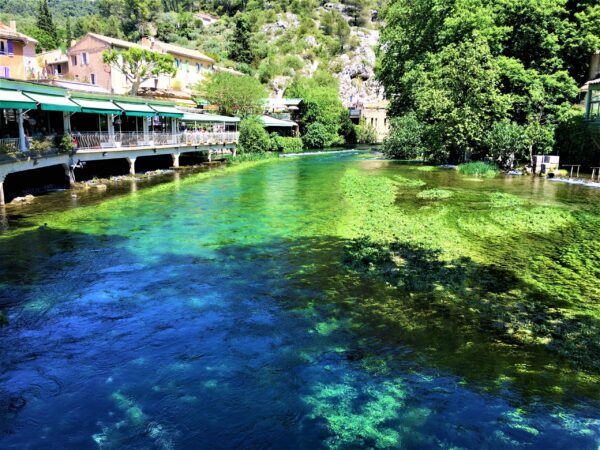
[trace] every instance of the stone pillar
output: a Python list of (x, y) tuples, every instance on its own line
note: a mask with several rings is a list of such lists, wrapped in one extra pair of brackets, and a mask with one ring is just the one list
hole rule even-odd
[(233, 147), (232, 150), (232, 156), (235, 157), (236, 157), (236, 147)]
[(76, 180), (75, 179), (74, 172), (70, 165), (68, 164), (62, 164), (63, 170), (64, 168), (65, 175), (68, 180), (70, 185), (74, 184)]
[(0, 180), (0, 206), (6, 205), (5, 204), (4, 188), (3, 186), (4, 180), (3, 177), (1, 182)]
[(180, 155), (179, 153), (171, 154), (173, 163), (172, 166), (175, 168), (179, 168), (180, 166)]
[(212, 153), (209, 149), (208, 154), (208, 162), (212, 162)]
[(24, 129), (24, 114), (22, 109), (18, 109), (18, 120), (19, 142), (19, 146), (21, 151), (23, 152), (27, 151), (27, 144)]
[(64, 132), (66, 133), (70, 133), (71, 131), (71, 114), (68, 112), (63, 112), (63, 120)]
[(176, 135), (177, 133), (177, 119), (175, 118), (171, 118), (171, 131), (173, 135)]
[(129, 164), (129, 174), (131, 175), (135, 175), (135, 166), (136, 158), (127, 158), (127, 160)]

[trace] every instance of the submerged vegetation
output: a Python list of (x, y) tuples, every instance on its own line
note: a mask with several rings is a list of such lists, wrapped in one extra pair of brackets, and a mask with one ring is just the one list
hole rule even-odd
[(498, 168), (495, 164), (478, 161), (476, 162), (470, 162), (459, 165), (457, 169), (461, 174), (468, 175), (488, 177), (492, 177), (496, 176), (499, 172)]
[[(600, 374), (600, 365), (597, 356), (600, 351), (600, 312), (596, 299), (600, 298), (600, 289), (595, 281), (600, 275), (600, 248), (596, 231), (600, 223), (598, 208), (566, 210), (557, 206), (538, 204), (520, 196), (503, 192), (452, 192), (445, 188), (426, 186), (421, 182), (396, 175), (392, 177), (349, 171), (342, 180), (342, 187), (351, 213), (342, 233), (352, 239), (346, 248), (346, 261), (353, 269), (383, 278), (397, 290), (397, 294), (385, 300), (372, 300), (382, 318), (392, 323), (408, 310), (426, 311), (460, 327), (473, 327), (489, 333), (490, 337), (511, 344), (543, 347), (558, 354), (580, 369)], [(452, 201), (431, 203), (426, 208), (409, 199), (442, 200), (452, 196)]]

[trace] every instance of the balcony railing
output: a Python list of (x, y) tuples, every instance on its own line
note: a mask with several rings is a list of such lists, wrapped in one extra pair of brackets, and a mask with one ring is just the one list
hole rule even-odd
[(111, 136), (106, 132), (83, 132), (74, 134), (78, 143), (78, 149), (100, 149), (165, 146), (180, 145), (190, 146), (201, 145), (213, 145), (237, 143), (239, 136), (239, 132), (201, 132), (179, 133), (175, 134), (167, 133), (160, 133), (118, 132)]

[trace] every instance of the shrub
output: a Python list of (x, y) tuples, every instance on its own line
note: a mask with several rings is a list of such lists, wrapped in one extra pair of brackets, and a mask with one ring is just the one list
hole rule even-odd
[(528, 155), (529, 145), (529, 139), (527, 135), (526, 128), (523, 126), (507, 120), (503, 120), (494, 124), (485, 137), (485, 143), (488, 148), (489, 156), (495, 160), (502, 169), (512, 169), (516, 161), (522, 160)]
[(496, 176), (500, 172), (496, 164), (479, 161), (475, 162), (471, 162), (462, 164), (457, 167), (457, 169), (461, 174), (468, 175), (477, 176), (492, 177)]
[(65, 154), (70, 154), (75, 150), (75, 146), (73, 142), (73, 136), (68, 132), (55, 139), (55, 145), (58, 150), (58, 153)]
[(272, 146), (270, 136), (264, 128), (261, 120), (257, 117), (252, 116), (241, 121), (240, 126), (240, 132), (238, 146), (238, 151), (241, 153), (257, 153), (269, 151)]
[(413, 113), (408, 114), (392, 120), (390, 135), (384, 140), (383, 147), (383, 152), (389, 157), (396, 159), (414, 159), (422, 156), (426, 153), (427, 149), (424, 142), (425, 136), (425, 125), (418, 120), (417, 116)]
[(44, 138), (34, 139), (31, 143), (29, 149), (30, 154), (34, 156), (42, 156), (50, 151), (54, 148), (54, 144), (52, 140)]
[(356, 127), (357, 142), (360, 144), (373, 144), (377, 142), (377, 133), (374, 127), (370, 125), (365, 124), (361, 124)]
[(301, 138), (297, 137), (284, 137), (274, 134), (271, 135), (272, 149), (273, 151), (287, 153), (293, 153), (302, 152), (303, 148), (303, 142)]
[(330, 145), (334, 139), (330, 134), (326, 126), (318, 122), (311, 124), (307, 126), (306, 130), (302, 138), (303, 143), (306, 148), (313, 149), (320, 149), (326, 147)]

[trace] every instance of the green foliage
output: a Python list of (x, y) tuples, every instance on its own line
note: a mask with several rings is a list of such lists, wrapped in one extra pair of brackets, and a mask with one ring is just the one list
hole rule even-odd
[(218, 72), (207, 78), (197, 87), (199, 96), (207, 100), (214, 105), (218, 105), (221, 114), (232, 115), (240, 117), (244, 117), (261, 114), (263, 109), (263, 102), (267, 95), (266, 90), (256, 78), (249, 76), (239, 76), (223, 72)]
[(301, 125), (301, 133), (303, 137), (304, 145), (308, 148), (319, 148), (328, 147), (342, 142), (343, 138), (340, 135), (343, 114), (348, 115), (339, 98), (338, 88), (336, 80), (329, 74), (317, 71), (312, 78), (297, 78), (286, 92), (286, 96), (303, 99), (300, 107)]
[[(577, 96), (577, 81), (587, 70), (591, 49), (599, 46), (597, 32), (600, 27), (600, 9), (573, 2), (509, 0), (498, 3), (490, 0), (461, 1), (421, 0), (392, 0), (384, 13), (386, 24), (382, 32), (378, 74), (392, 100), (391, 109), (393, 115), (400, 116), (414, 111), (419, 121), (427, 125), (431, 138), (425, 142), (429, 153), (435, 153), (438, 162), (457, 162), (469, 159), (471, 155), (484, 155), (492, 142), (505, 153), (506, 142), (501, 143), (496, 129), (494, 136), (486, 137), (497, 122), (509, 123), (526, 128), (529, 153), (548, 153), (554, 129)], [(520, 142), (517, 157), (525, 157)], [(510, 126), (501, 125), (505, 130), (514, 131)]]
[(272, 133), (271, 138), (272, 147), (272, 151), (286, 153), (298, 153), (303, 151), (303, 142), (301, 138), (295, 137), (284, 137), (280, 136), (275, 133)]
[(383, 142), (383, 152), (389, 157), (397, 159), (410, 160), (427, 156), (427, 146), (425, 145), (426, 135), (426, 125), (421, 122), (413, 112), (400, 117), (394, 118), (391, 122), (391, 127), (389, 135)]
[(130, 49), (120, 51), (113, 49), (103, 52), (102, 56), (104, 63), (113, 67), (122, 73), (131, 85), (130, 91), (130, 95), (137, 95), (139, 89), (142, 83), (154, 77), (164, 74), (174, 76), (176, 72), (174, 59), (171, 55), (158, 53), (153, 51), (137, 48), (128, 48)]
[(241, 121), (240, 126), (240, 133), (238, 145), (238, 152), (242, 154), (245, 153), (263, 153), (271, 150), (272, 146), (271, 139), (264, 127), (259, 117), (250, 116)]
[(419, 192), (416, 196), (420, 199), (427, 200), (440, 200), (449, 198), (453, 195), (452, 191), (447, 190), (443, 189), (439, 189), (430, 189)]
[(39, 2), (37, 14), (37, 27), (40, 31), (39, 35), (43, 38), (45, 47), (48, 50), (56, 48), (58, 45), (58, 37), (56, 28), (54, 24), (53, 19), (48, 6), (48, 0), (40, 0)]
[(73, 153), (75, 149), (75, 145), (73, 141), (73, 137), (70, 133), (66, 133), (61, 136), (57, 137), (55, 141), (55, 146), (58, 150), (59, 153), (69, 154)]
[(373, 144), (377, 143), (378, 138), (377, 136), (377, 132), (373, 126), (369, 125), (363, 121), (356, 127), (357, 143), (362, 144)]
[(600, 127), (585, 121), (584, 114), (579, 108), (575, 108), (563, 117), (556, 130), (556, 149), (561, 158), (561, 163), (581, 164), (587, 166), (600, 166)]
[(308, 125), (302, 135), (302, 140), (305, 147), (309, 149), (321, 149), (330, 146), (332, 143), (332, 137), (325, 125), (319, 122), (313, 122)]
[(529, 145), (529, 140), (525, 128), (521, 125), (505, 120), (494, 123), (491, 129), (486, 135), (485, 142), (488, 148), (488, 153), (498, 164), (502, 169), (512, 169), (514, 165), (515, 160), (520, 160), (527, 156)]
[(479, 161), (474, 162), (470, 162), (462, 164), (457, 167), (458, 172), (465, 175), (487, 177), (495, 177), (499, 172), (498, 168), (495, 164)]
[(249, 64), (253, 62), (254, 58), (250, 44), (251, 26), (248, 15), (237, 13), (234, 19), (235, 23), (234, 31), (230, 45), (230, 50), (229, 57), (233, 60), (242, 63)]

